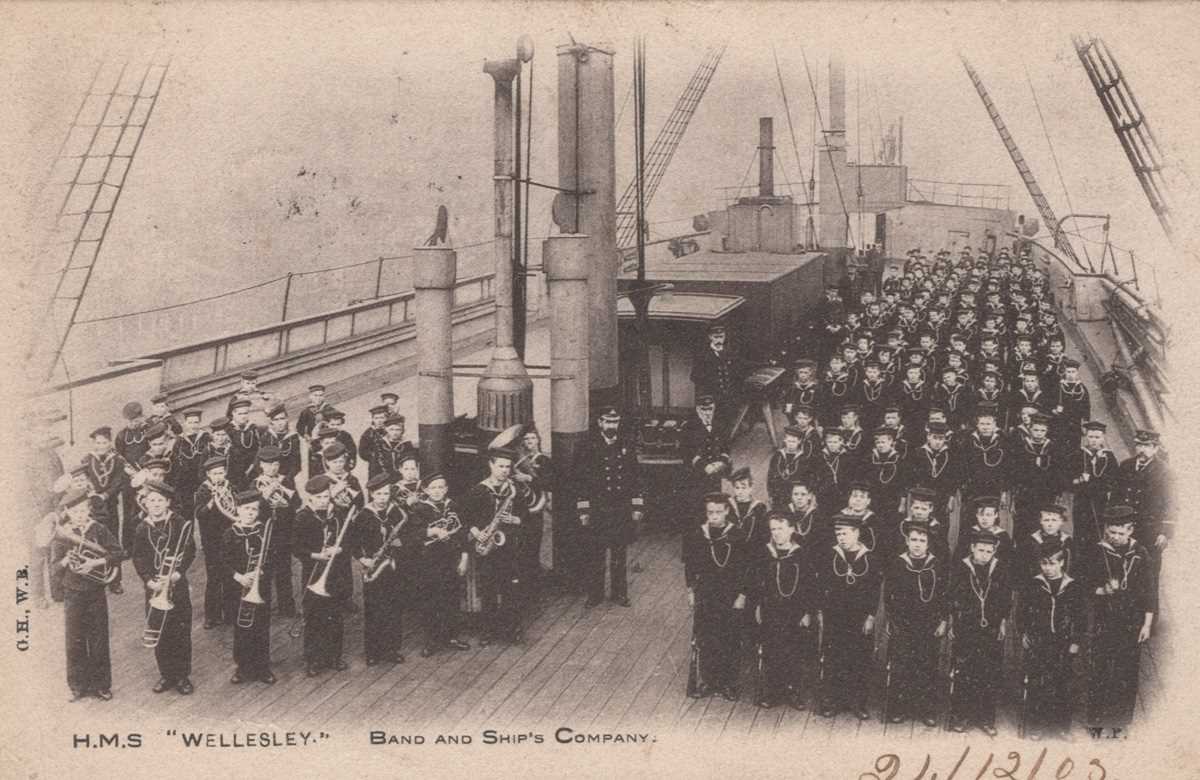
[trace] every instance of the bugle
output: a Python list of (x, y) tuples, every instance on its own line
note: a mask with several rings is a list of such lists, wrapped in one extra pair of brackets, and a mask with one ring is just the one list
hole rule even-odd
[[(324, 597), (330, 597), (326, 587), (333, 562), (336, 557), (336, 553), (327, 560), (318, 560), (313, 570), (307, 589), (317, 595)], [(346, 532), (357, 512), (357, 507), (352, 507), (348, 513), (333, 546), (338, 548), (342, 547), (342, 543)], [(322, 569), (321, 563), (325, 564)]]
[[(148, 648), (155, 648), (158, 644), (169, 612), (175, 607), (170, 598), (174, 575), (187, 540), (191, 537), (192, 521), (185, 521), (173, 551), (165, 553), (159, 567), (157, 577), (163, 584), (156, 594), (148, 601), (146, 624), (143, 633), (143, 645)], [(169, 527), (167, 550), (171, 549), (169, 543)]]

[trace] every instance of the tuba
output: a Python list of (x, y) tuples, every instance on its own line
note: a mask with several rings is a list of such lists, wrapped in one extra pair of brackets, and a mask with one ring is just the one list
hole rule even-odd
[(261, 594), (260, 584), (262, 577), (264, 562), (267, 557), (273, 529), (272, 517), (267, 518), (262, 533), (262, 544), (258, 553), (253, 562), (253, 581), (243, 595), (239, 605), (237, 624), (239, 628), (247, 629), (253, 626), (255, 618), (255, 609), (265, 602)]
[(173, 549), (167, 554), (166, 550), (170, 550), (170, 529), (168, 524), (168, 543), (165, 547), (164, 554), (160, 562), (156, 578), (163, 580), (164, 585), (149, 601), (148, 605), (146, 623), (143, 634), (143, 645), (148, 648), (154, 648), (158, 645), (168, 614), (175, 607), (170, 598), (173, 576), (177, 569), (184, 547), (192, 532), (192, 521), (188, 520), (184, 522), (180, 535)]
[(78, 575), (103, 584), (108, 584), (114, 581), (120, 571), (118, 567), (105, 565), (98, 570), (94, 567), (84, 569), (86, 565), (98, 559), (106, 559), (109, 551), (101, 545), (86, 539), (82, 533), (60, 527), (55, 530), (55, 536), (76, 545), (68, 550), (66, 559), (68, 568)]
[[(525, 474), (533, 479), (528, 483), (523, 483), (527, 493), (526, 499), (530, 513), (536, 515), (544, 510), (548, 502), (549, 496), (548, 492), (534, 485), (540, 475), (540, 469), (539, 458), (546, 458), (542, 452), (533, 452), (521, 456), (513, 465), (512, 470), (514, 474), (518, 473)], [(506, 429), (493, 438), (487, 447), (490, 449), (509, 447), (525, 433), (526, 425), (516, 424)]]
[[(316, 566), (314, 566), (307, 589), (318, 596), (329, 597), (326, 586), (335, 556), (325, 561), (318, 561)], [(357, 512), (357, 507), (352, 507), (345, 519), (333, 546), (341, 547), (346, 532)], [(325, 564), (322, 569), (321, 563)]]

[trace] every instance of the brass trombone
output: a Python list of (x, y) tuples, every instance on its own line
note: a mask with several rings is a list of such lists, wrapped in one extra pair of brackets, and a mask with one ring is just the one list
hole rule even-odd
[(273, 517), (267, 517), (262, 533), (262, 544), (253, 566), (252, 582), (243, 595), (239, 605), (237, 624), (239, 628), (247, 629), (253, 627), (256, 608), (266, 602), (261, 594), (260, 584), (262, 577), (264, 562), (267, 557), (273, 529)]
[[(330, 597), (326, 585), (336, 554), (325, 561), (317, 561), (310, 578), (310, 582), (307, 586), (308, 590), (319, 596)], [(345, 534), (358, 510), (357, 507), (351, 507), (333, 546), (341, 548)], [(324, 562), (324, 568), (320, 567)]]
[[(156, 594), (149, 600), (147, 612), (146, 624), (143, 634), (143, 645), (148, 648), (157, 647), (169, 612), (175, 607), (170, 598), (174, 575), (183, 552), (184, 547), (192, 532), (192, 521), (188, 520), (184, 523), (179, 537), (172, 552), (164, 554), (156, 576), (163, 584)], [(170, 549), (170, 530), (168, 525), (168, 543), (164, 549)]]

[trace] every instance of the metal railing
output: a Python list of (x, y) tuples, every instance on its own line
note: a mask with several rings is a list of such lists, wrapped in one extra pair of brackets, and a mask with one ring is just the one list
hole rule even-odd
[[(137, 359), (162, 360), (162, 385), (168, 387), (209, 377), (216, 377), (249, 366), (323, 348), (333, 343), (415, 322), (415, 291), (410, 290), (332, 310), (224, 334), (142, 355)], [(457, 283), (454, 290), (454, 310), (455, 314), (492, 302), (494, 297), (494, 273), (467, 277)]]
[(910, 178), (908, 182), (907, 200), (945, 205), (977, 207), (1008, 210), (1010, 202), (1009, 185), (996, 184), (942, 181)]

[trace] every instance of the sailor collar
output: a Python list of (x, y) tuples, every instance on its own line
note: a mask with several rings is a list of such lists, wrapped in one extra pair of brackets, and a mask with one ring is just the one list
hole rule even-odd
[[(1069, 583), (1074, 582), (1074, 579), (1064, 572), (1061, 578), (1058, 593), (1062, 593)], [(1048, 581), (1044, 575), (1040, 573), (1035, 576), (1034, 579), (1040, 581), (1044, 590), (1053, 595)]]
[(702, 533), (705, 539), (710, 542), (717, 542), (726, 541), (732, 527), (731, 524), (727, 523), (723, 526), (719, 536), (713, 537), (710, 532), (710, 526), (707, 522), (702, 525)]

